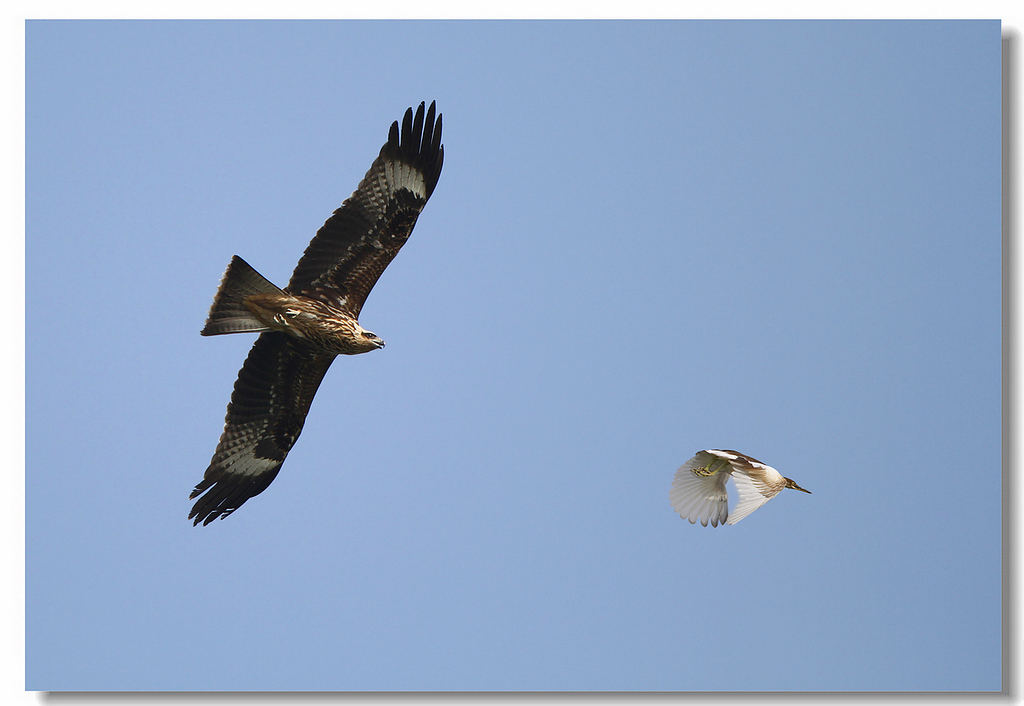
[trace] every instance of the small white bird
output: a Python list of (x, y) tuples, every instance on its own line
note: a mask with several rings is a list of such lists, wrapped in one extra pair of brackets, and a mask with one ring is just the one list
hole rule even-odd
[[(682, 517), (694, 524), (699, 519), (702, 525), (735, 524), (768, 501), (786, 487), (811, 494), (790, 479), (782, 476), (776, 469), (736, 451), (708, 449), (699, 452), (676, 471), (669, 496), (672, 507)], [(739, 500), (733, 512), (729, 514), (726, 481), (731, 476), (738, 492)]]

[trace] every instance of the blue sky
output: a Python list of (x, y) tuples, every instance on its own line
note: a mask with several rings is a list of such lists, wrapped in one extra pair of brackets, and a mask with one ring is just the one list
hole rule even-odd
[[(679, 23), (29, 22), (26, 37), (26, 687), (30, 690), (998, 690), (1000, 686), (1000, 32), (999, 22)], [(320, 389), (301, 437), (273, 485), (225, 521), (192, 528), (187, 497), (216, 447), (231, 386), (253, 338), (198, 336), (222, 271), (234, 253), (282, 285), (315, 231), (356, 185), (405, 108), (433, 99), (444, 116), (445, 171), (410, 240), (372, 292), (359, 319), (388, 342), (386, 350), (336, 361)], [(732, 447), (771, 464), (814, 494), (784, 493), (736, 526), (705, 528), (679, 519), (667, 502), (673, 473), (696, 449)]]

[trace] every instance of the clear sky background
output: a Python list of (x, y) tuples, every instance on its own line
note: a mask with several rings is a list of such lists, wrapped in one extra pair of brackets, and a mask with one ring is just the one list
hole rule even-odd
[[(28, 23), (26, 46), (26, 685), (29, 690), (990, 690), (1000, 689), (1000, 24), (995, 22), (895, 23), (353, 23)], [(337, 360), (321, 386), (301, 437), (272, 486), (224, 521), (194, 529), (187, 496), (211, 460), (234, 379), (254, 336), (199, 337), (218, 279), (234, 253), (282, 286), (316, 229), (355, 187), (405, 108), (433, 99), (444, 116), (445, 171), (410, 240), (370, 295), (360, 321), (388, 342), (386, 350)], [(814, 494), (785, 492), (734, 527), (694, 527), (673, 512), (667, 498), (674, 470), (699, 448), (734, 448), (768, 462)]]

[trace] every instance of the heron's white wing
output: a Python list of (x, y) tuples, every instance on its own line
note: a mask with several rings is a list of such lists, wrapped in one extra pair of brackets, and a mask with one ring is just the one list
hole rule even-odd
[(700, 469), (704, 464), (702, 454), (707, 455), (704, 451), (691, 458), (677, 470), (670, 491), (670, 501), (673, 508), (682, 517), (694, 524), (699, 519), (704, 527), (710, 522), (714, 526), (725, 522), (728, 516), (728, 496), (724, 486), (729, 474), (721, 471), (708, 475), (697, 475), (693, 469)]
[(774, 497), (780, 490), (772, 489), (759, 479), (755, 479), (743, 472), (733, 472), (732, 477), (737, 489), (739, 498), (735, 508), (728, 518), (727, 524), (735, 524)]

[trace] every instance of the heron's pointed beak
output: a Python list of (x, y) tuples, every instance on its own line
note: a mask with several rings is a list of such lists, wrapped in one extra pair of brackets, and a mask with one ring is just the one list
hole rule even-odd
[(793, 489), (801, 491), (809, 494), (813, 494), (811, 492), (797, 485), (792, 479), (786, 478), (785, 479), (787, 482), (787, 487)]

